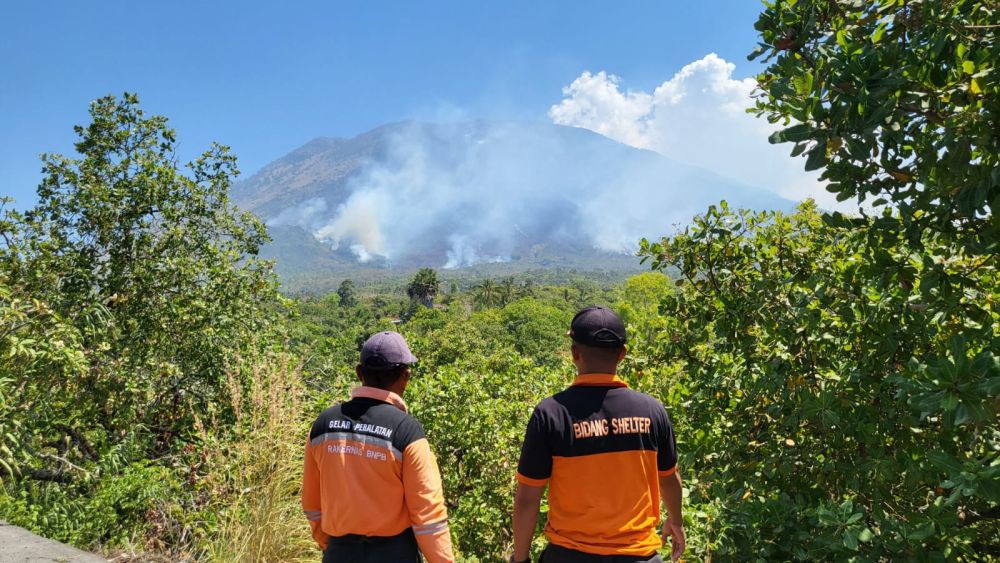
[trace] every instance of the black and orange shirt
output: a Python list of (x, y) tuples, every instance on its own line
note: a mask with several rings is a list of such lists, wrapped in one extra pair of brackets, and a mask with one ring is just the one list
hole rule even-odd
[(325, 549), (330, 537), (358, 536), (379, 537), (397, 536), (411, 527), (422, 553), (430, 563), (454, 561), (439, 469), (420, 423), (406, 413), (406, 405), (399, 396), (388, 391), (370, 387), (360, 387), (353, 390), (351, 400), (325, 410), (314, 422), (306, 445), (302, 494), (302, 506), (320, 548)]
[(649, 555), (663, 545), (657, 533), (660, 499), (659, 478), (676, 472), (676, 442), (671, 424), (663, 405), (652, 397), (632, 390), (617, 376), (606, 374), (579, 375), (571, 387), (541, 402), (534, 411), (529, 421), (518, 467), (517, 479), (525, 485), (549, 487), (549, 510), (545, 533), (551, 543), (588, 553), (603, 555)]

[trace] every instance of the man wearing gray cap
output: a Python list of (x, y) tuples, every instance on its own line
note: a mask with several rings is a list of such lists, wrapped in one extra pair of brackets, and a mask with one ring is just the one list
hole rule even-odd
[(544, 532), (549, 542), (541, 557), (541, 563), (607, 563), (662, 562), (657, 553), (663, 542), (656, 532), (661, 498), (669, 516), (662, 526), (663, 535), (672, 537), (672, 559), (678, 559), (686, 546), (681, 516), (681, 484), (677, 469), (676, 442), (671, 424), (663, 405), (653, 397), (632, 390), (617, 375), (617, 367), (626, 354), (626, 328), (612, 309), (593, 305), (578, 312), (570, 326), (572, 359), (577, 369), (576, 379), (567, 389), (539, 403), (529, 420), (518, 466), (513, 516), (513, 562), (527, 563), (544, 490), (548, 486), (548, 520)]
[(431, 563), (446, 563), (454, 561), (439, 469), (420, 423), (410, 416), (402, 398), (411, 374), (410, 366), (417, 361), (400, 334), (388, 331), (372, 335), (363, 346), (356, 372), (363, 385), (352, 390), (351, 400), (326, 409), (314, 422), (306, 446), (301, 504), (312, 528), (313, 536), (324, 553), (323, 563), (412, 562), (420, 560), (419, 551)]

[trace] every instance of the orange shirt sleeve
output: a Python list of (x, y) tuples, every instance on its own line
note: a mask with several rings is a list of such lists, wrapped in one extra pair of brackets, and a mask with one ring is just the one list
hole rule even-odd
[(429, 563), (451, 563), (455, 561), (450, 534), (439, 468), (426, 438), (421, 438), (409, 444), (404, 451), (402, 472), (405, 501), (420, 550)]
[(312, 530), (312, 535), (321, 550), (325, 551), (328, 541), (328, 537), (321, 529), (322, 511), (319, 468), (307, 437), (304, 459), (303, 482), (301, 496), (303, 510)]

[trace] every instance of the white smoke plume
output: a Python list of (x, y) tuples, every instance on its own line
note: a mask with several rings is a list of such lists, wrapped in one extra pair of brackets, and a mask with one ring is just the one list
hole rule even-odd
[(768, 207), (787, 206), (787, 201), (701, 169), (684, 166), (647, 151), (638, 151), (580, 129), (541, 124), (501, 122), (468, 122), (442, 125), (413, 123), (396, 126), (385, 140), (384, 154), (373, 160), (349, 182), (348, 196), (332, 210), (330, 203), (311, 200), (278, 214), (271, 223), (301, 225), (332, 246), (350, 248), (362, 259), (378, 256), (394, 261), (411, 259), (448, 268), (508, 260), (557, 245), (581, 251), (592, 248), (615, 252), (632, 252), (640, 238), (662, 236), (721, 198)]
[(295, 206), (283, 210), (279, 213), (266, 221), (267, 226), (271, 227), (292, 225), (305, 226), (314, 224), (318, 221), (322, 221), (326, 214), (327, 208), (327, 204), (325, 200), (321, 198), (311, 198)]

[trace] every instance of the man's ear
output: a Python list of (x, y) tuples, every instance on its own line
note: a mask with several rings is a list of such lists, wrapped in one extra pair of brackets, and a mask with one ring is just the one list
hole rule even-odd
[(403, 371), (400, 376), (397, 380), (395, 386), (396, 384), (399, 393), (401, 394), (406, 391), (407, 386), (412, 374), (411, 368), (407, 367)]
[(576, 361), (580, 359), (580, 354), (579, 349), (575, 343), (574, 343), (572, 344), (571, 345), (571, 352), (572, 358), (575, 362)]
[(627, 351), (627, 347), (623, 345), (618, 355), (617, 362), (618, 363), (619, 363), (623, 360), (626, 355)]
[(361, 364), (357, 365), (355, 370), (358, 378), (361, 382), (363, 386), (364, 384), (364, 379), (362, 371)]

